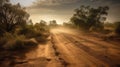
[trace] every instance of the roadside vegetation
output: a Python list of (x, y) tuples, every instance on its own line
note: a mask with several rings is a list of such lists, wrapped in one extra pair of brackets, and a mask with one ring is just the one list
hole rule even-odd
[[(18, 59), (22, 58), (22, 55), (25, 59), (25, 53), (30, 51), (38, 47), (38, 45), (42, 43), (46, 43), (48, 38), (50, 34), (50, 29), (58, 27), (61, 27), (61, 25), (58, 25), (56, 21), (57, 20), (52, 20), (48, 25), (47, 22), (43, 20), (39, 20), (41, 21), (34, 24), (33, 23), (31, 19), (29, 19), (30, 15), (26, 12), (26, 9), (19, 4), (20, 3), (12, 5), (9, 1), (10, 0), (0, 0), (0, 67), (3, 62), (3, 61), (7, 61), (10, 60), (9, 65), (14, 65), (14, 61), (15, 62), (17, 61), (14, 59)], [(80, 8), (76, 9), (75, 8), (75, 12), (73, 15), (70, 20), (70, 22), (64, 22), (63, 25), (67, 27), (72, 28), (78, 29), (84, 31), (86, 34), (86, 32), (91, 33), (95, 32), (100, 34), (105, 35), (105, 39), (112, 39), (110, 40), (116, 39), (114, 38), (120, 39), (120, 22), (106, 23), (106, 21), (108, 13), (109, 7), (107, 6), (94, 8), (89, 6), (81, 6)], [(15, 66), (10, 66), (13, 67)], [(98, 34), (97, 35), (98, 37)]]
[[(28, 40), (29, 43), (29, 40), (33, 38), (33, 39), (38, 40), (38, 39), (40, 40), (35, 43), (38, 43), (39, 41), (44, 42), (45, 40), (45, 38), (47, 38), (49, 34), (48, 35), (49, 31), (48, 27), (46, 23), (46, 22), (42, 20), (38, 23), (37, 22), (34, 26), (32, 20), (29, 19), (29, 15), (30, 16), (25, 10), (25, 8), (21, 7), (21, 5), (19, 3), (15, 5), (13, 5), (10, 3), (8, 2), (10, 1), (3, 1), (3, 5), (0, 6), (0, 11), (1, 9), (0, 14), (0, 36), (1, 40), (5, 40), (1, 42), (0, 43), (4, 42), (3, 45), (4, 46), (6, 46), (7, 42), (13, 41), (14, 43), (15, 41), (14, 45), (17, 41), (21, 42), (25, 42), (24, 41)], [(21, 43), (20, 45), (24, 45), (23, 44), (25, 45), (25, 43)], [(9, 46), (13, 46), (12, 44)], [(18, 45), (16, 44), (16, 46), (20, 46)], [(1, 46), (0, 46), (1, 48), (3, 47)], [(32, 39), (31, 41), (33, 42)]]
[(51, 29), (54, 28), (59, 27), (59, 25), (58, 25), (56, 20), (52, 20), (49, 22), (49, 26)]
[(37, 48), (38, 44), (41, 43), (45, 43), (47, 40), (48, 35), (49, 37), (49, 30), (48, 26), (45, 21), (41, 20), (39, 23), (33, 24), (32, 20), (29, 19), (30, 15), (26, 12), (26, 9), (19, 4), (20, 3), (14, 5), (9, 2), (9, 0), (1, 0), (0, 9), (0, 64), (1, 62), (1, 61), (5, 61), (7, 57), (9, 60), (12, 57), (16, 56), (16, 52), (17, 53), (21, 52), (21, 55), (29, 51), (31, 51), (31, 49)]
[(75, 9), (74, 13), (70, 20), (70, 22), (67, 22), (63, 23), (64, 26), (77, 29), (81, 30), (86, 33), (86, 32), (91, 33), (98, 33), (94, 35), (98, 36), (99, 34), (99, 36), (102, 35), (102, 38), (109, 40), (118, 39), (120, 39), (120, 22), (118, 21), (119, 22), (115, 22), (109, 23), (111, 22), (106, 22), (107, 17), (109, 8), (108, 6), (102, 6), (94, 8), (89, 6), (85, 6), (83, 5), (79, 8)]

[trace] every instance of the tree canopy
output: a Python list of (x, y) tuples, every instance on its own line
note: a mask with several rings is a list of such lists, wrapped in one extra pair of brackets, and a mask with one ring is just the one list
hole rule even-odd
[(75, 8), (75, 13), (71, 19), (71, 22), (78, 27), (80, 27), (85, 30), (89, 30), (91, 29), (94, 30), (92, 29), (96, 30), (101, 29), (103, 28), (103, 24), (106, 19), (106, 15), (109, 13), (107, 12), (109, 9), (110, 8), (106, 6), (104, 7), (93, 8), (89, 6), (81, 6), (80, 8), (76, 9)]
[(56, 27), (58, 25), (56, 21), (57, 20), (53, 20), (49, 22), (51, 23), (49, 25), (52, 27)]
[(0, 31), (3, 32), (9, 32), (13, 30), (13, 28), (14, 30), (16, 26), (20, 26), (21, 25), (26, 24), (27, 19), (28, 21), (29, 15), (25, 10), (25, 8), (21, 7), (21, 5), (19, 3), (15, 5), (13, 5), (10, 3), (5, 3), (1, 6), (0, 7)]

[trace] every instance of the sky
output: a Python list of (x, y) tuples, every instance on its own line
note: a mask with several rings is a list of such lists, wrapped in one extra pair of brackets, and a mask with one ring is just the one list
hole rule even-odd
[(12, 3), (15, 4), (19, 2), (21, 5), (27, 8), (27, 12), (31, 15), (30, 18), (31, 19), (32, 19), (34, 23), (41, 21), (39, 20), (44, 20), (48, 22), (51, 20), (55, 20), (60, 24), (64, 22), (69, 22), (71, 17), (72, 17), (74, 13), (74, 9), (78, 8), (82, 5), (84, 5), (88, 6), (88, 5), (92, 7), (105, 6), (109, 6), (110, 8), (108, 12), (109, 13), (107, 17), (107, 20), (105, 21), (111, 22), (120, 21), (120, 0), (11, 0)]

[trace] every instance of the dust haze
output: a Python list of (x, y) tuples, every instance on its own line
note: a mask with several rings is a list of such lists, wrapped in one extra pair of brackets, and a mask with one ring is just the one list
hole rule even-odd
[(120, 22), (119, 18), (120, 18), (119, 12), (120, 2), (119, 0), (65, 0), (13, 0), (0, 0), (0, 67), (120, 67), (120, 43), (119, 45), (120, 39)]

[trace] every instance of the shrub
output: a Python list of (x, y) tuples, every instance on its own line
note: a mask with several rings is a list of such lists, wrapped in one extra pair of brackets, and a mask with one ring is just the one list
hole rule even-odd
[[(24, 50), (25, 49), (25, 50), (30, 48), (35, 47), (37, 46), (37, 43), (31, 40), (26, 39), (26, 37), (24, 35), (19, 35), (19, 36), (15, 34), (7, 33), (4, 34), (3, 39), (0, 39), (0, 41), (2, 43), (2, 48), (7, 49), (7, 50), (18, 50), (19, 51), (19, 50)], [(2, 42), (1, 41), (2, 41)]]
[(24, 47), (24, 43), (23, 40), (15, 40), (7, 42), (7, 44), (5, 44), (5, 49), (12, 50), (18, 50), (22, 49), (23, 51)]
[(46, 38), (43, 36), (39, 37), (37, 37), (35, 38), (37, 42), (41, 42), (42, 43), (46, 41)]
[(10, 45), (10, 43), (8, 47), (7, 45), (8, 50), (13, 50), (22, 51), (26, 50), (25, 51), (35, 47), (37, 47), (38, 44), (31, 40), (16, 40), (13, 42), (14, 43)]
[(112, 30), (108, 29), (104, 29), (101, 33), (105, 34), (109, 34), (112, 33)]
[(32, 38), (40, 36), (42, 36), (42, 32), (38, 30), (35, 30), (34, 27), (31, 27), (27, 26), (19, 30), (18, 34), (20, 35), (24, 35), (28, 38)]
[(4, 43), (5, 45), (7, 41), (7, 38), (0, 38), (0, 49), (3, 50)]
[(115, 33), (118, 35), (120, 35), (120, 22), (115, 22)]

